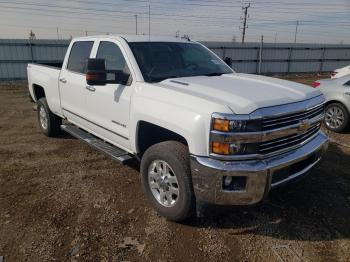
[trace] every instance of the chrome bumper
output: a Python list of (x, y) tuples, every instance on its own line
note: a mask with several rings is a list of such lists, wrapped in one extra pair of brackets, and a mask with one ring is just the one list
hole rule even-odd
[[(197, 200), (218, 204), (229, 205), (247, 205), (256, 203), (262, 200), (265, 195), (273, 188), (297, 179), (308, 173), (321, 159), (328, 147), (328, 137), (320, 130), (318, 135), (308, 143), (296, 149), (280, 155), (264, 159), (239, 161), (221, 161), (206, 157), (191, 156), (191, 164), (192, 180), (195, 193)], [(228, 190), (224, 189), (223, 180), (225, 176), (231, 176), (235, 179), (240, 179), (242, 187), (234, 190)], [(280, 179), (275, 180), (278, 175)]]

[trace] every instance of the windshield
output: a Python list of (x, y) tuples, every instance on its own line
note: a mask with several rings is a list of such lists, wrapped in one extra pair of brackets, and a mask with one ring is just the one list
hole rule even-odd
[(161, 42), (135, 42), (129, 44), (139, 66), (145, 81), (148, 82), (158, 82), (170, 78), (197, 76), (215, 76), (225, 74), (233, 73), (233, 70), (209, 51), (201, 45), (196, 43)]

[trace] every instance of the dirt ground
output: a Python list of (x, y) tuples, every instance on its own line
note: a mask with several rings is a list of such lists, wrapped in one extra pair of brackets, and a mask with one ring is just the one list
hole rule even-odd
[[(156, 214), (144, 198), (139, 181), (137, 163), (123, 166), (68, 135), (50, 139), (40, 133), (33, 104), (28, 101), (26, 85), (11, 84), (1, 84), (0, 92), (0, 261), (86, 261), (350, 261), (350, 134), (331, 134), (331, 142), (328, 154), (324, 160), (311, 174), (298, 184), (271, 193), (268, 200), (256, 205), (247, 207), (226, 207), (206, 206), (202, 217), (180, 224), (167, 221)], [(315, 78), (293, 76), (288, 79), (309, 83)]]

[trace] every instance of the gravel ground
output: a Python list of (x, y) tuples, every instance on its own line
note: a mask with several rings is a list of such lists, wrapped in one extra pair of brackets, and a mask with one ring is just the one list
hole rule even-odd
[[(311, 174), (298, 184), (271, 193), (268, 200), (256, 205), (247, 207), (205, 207), (203, 217), (193, 219), (181, 225), (167, 221), (155, 213), (143, 196), (139, 180), (137, 163), (123, 166), (68, 135), (50, 139), (40, 133), (32, 103), (28, 100), (26, 85), (2, 84), (0, 90), (0, 260), (9, 261), (197, 261), (350, 261), (350, 134), (331, 134), (331, 142), (328, 154), (324, 160)], [(314, 79), (295, 76), (289, 79), (309, 83)]]

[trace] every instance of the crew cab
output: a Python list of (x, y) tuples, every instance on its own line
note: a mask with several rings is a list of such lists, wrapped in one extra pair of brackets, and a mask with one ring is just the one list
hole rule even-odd
[(324, 97), (319, 90), (289, 81), (255, 75), (236, 73), (216, 55), (200, 43), (186, 39), (142, 36), (115, 36), (78, 37), (71, 41), (61, 68), (30, 63), (27, 69), (30, 94), (37, 105), (39, 125), (43, 133), (49, 136), (56, 136), (63, 130), (124, 163), (133, 158), (140, 161), (140, 176), (144, 193), (158, 213), (171, 220), (180, 221), (191, 216), (200, 202), (229, 205), (248, 205), (256, 203), (266, 197), (271, 189), (296, 180), (309, 173), (320, 160), (327, 148), (329, 138), (319, 129), (324, 116)]

